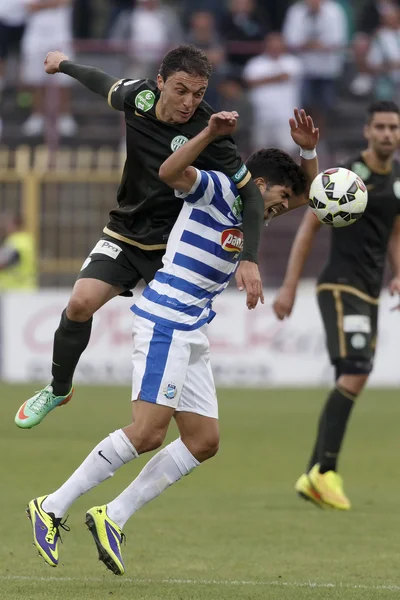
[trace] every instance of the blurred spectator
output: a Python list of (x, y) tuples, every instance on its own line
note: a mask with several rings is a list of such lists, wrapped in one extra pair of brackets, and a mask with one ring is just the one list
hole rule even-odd
[(73, 37), (77, 39), (87, 39), (93, 37), (93, 31), (94, 13), (92, 0), (74, 0), (73, 5), (72, 21)]
[(116, 22), (110, 37), (115, 40), (128, 40), (131, 48), (132, 69), (129, 75), (135, 78), (155, 78), (162, 57), (170, 47), (179, 45), (182, 41), (183, 37), (179, 21), (172, 9), (164, 5), (158, 0), (136, 0), (136, 7), (131, 11), (121, 13)]
[(250, 96), (254, 113), (254, 121), (252, 141), (254, 149), (275, 146), (293, 154), (294, 146), (289, 132), (288, 120), (293, 114), (293, 109), (299, 106), (302, 65), (300, 60), (294, 56), (286, 53), (282, 35), (276, 32), (268, 34), (265, 39), (265, 52), (249, 61), (244, 69), (243, 76), (250, 89)]
[(302, 106), (310, 112), (320, 128), (322, 134), (325, 130), (326, 114), (333, 106), (335, 102), (335, 84), (342, 71), (344, 56), (343, 51), (347, 42), (347, 27), (345, 15), (341, 6), (332, 0), (303, 0), (295, 3), (288, 11), (284, 26), (284, 35), (288, 47), (302, 59), (304, 74), (302, 90)]
[(60, 49), (72, 59), (71, 0), (51, 0), (51, 4), (46, 0), (33, 0), (25, 5), (29, 15), (25, 32), (22, 43), (22, 80), (24, 84), (31, 87), (33, 92), (33, 112), (21, 129), (26, 136), (35, 136), (40, 135), (44, 132), (45, 120), (44, 115), (46, 111), (45, 98), (46, 86), (56, 85), (60, 87), (60, 106), (57, 127), (60, 135), (70, 137), (76, 133), (77, 126), (71, 114), (71, 103), (70, 86), (74, 79), (66, 76), (58, 76), (54, 80), (45, 73), (43, 64), (46, 54), (51, 50)]
[(186, 26), (190, 16), (193, 12), (202, 12), (200, 11), (210, 12), (214, 15), (217, 21), (225, 12), (225, 1), (207, 0), (180, 0), (179, 5), (181, 7), (184, 20)]
[(5, 238), (0, 248), (0, 293), (3, 291), (25, 291), (37, 289), (37, 265), (34, 239), (31, 233), (27, 232), (24, 228), (23, 220), (19, 214), (3, 217), (2, 221), (5, 225)]
[(107, 20), (106, 29), (106, 37), (109, 37), (112, 33), (114, 25), (117, 21), (121, 14), (125, 11), (132, 10), (136, 4), (135, 0), (109, 0), (110, 6), (110, 13)]
[(353, 52), (358, 74), (349, 87), (355, 95), (368, 95), (372, 90), (374, 79), (371, 75), (370, 68), (367, 59), (369, 52), (372, 38), (387, 13), (391, 13), (393, 9), (400, 6), (400, 0), (369, 0), (364, 6), (359, 18), (357, 25), (357, 32), (354, 38), (353, 45)]
[(257, 10), (256, 5), (254, 0), (230, 0), (229, 5), (229, 10), (221, 19), (219, 28), (222, 36), (226, 44), (227, 58), (230, 64), (241, 69), (250, 58), (258, 54), (262, 45), (261, 43), (267, 31), (267, 26)]
[(264, 16), (270, 30), (273, 31), (281, 31), (282, 29), (287, 10), (292, 1), (288, 0), (279, 0), (267, 2), (264, 0), (258, 0), (257, 5), (260, 12)]
[(377, 98), (386, 100), (388, 99), (398, 101), (400, 78), (400, 7), (394, 4), (382, 13), (381, 18), (381, 28), (375, 33), (367, 60), (367, 64), (371, 71), (376, 74), (375, 86)]
[[(8, 58), (12, 52), (19, 51), (22, 38), (24, 32), (26, 17), (26, 13), (25, 6), (26, 0), (1, 0), (0, 3), (0, 108), (1, 106), (1, 98), (4, 82), (6, 67), (6, 63)], [(1, 111), (0, 113), (0, 138), (2, 130)]]
[(234, 135), (239, 151), (244, 158), (248, 156), (252, 151), (251, 136), (253, 121), (253, 112), (252, 105), (244, 88), (242, 79), (233, 70), (226, 72), (219, 82), (218, 89), (219, 94), (218, 103), (214, 107), (216, 110), (237, 111), (239, 115), (238, 125)]
[(369, 0), (364, 3), (358, 22), (357, 31), (369, 35), (367, 36), (372, 36), (380, 25), (381, 16), (385, 14), (388, 10), (390, 12), (393, 7), (400, 5), (400, 0)]
[(189, 24), (189, 31), (185, 42), (193, 44), (205, 51), (209, 60), (212, 64), (214, 73), (209, 83), (205, 97), (205, 100), (214, 106), (217, 101), (218, 91), (217, 93), (218, 82), (225, 60), (225, 52), (217, 33), (214, 14), (210, 12), (202, 11), (191, 13)]

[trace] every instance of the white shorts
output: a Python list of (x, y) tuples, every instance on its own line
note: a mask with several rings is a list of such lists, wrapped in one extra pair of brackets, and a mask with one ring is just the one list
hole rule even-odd
[(190, 412), (209, 417), (218, 418), (218, 407), (215, 386), (210, 361), (210, 350), (208, 338), (206, 334), (207, 325), (192, 331), (184, 331), (170, 328), (156, 324), (149, 320), (135, 315), (133, 327), (133, 367), (132, 400), (136, 400), (140, 396), (141, 400), (170, 407), (178, 411)]

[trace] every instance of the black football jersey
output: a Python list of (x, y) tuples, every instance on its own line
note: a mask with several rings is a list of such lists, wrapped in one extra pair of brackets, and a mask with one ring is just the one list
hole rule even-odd
[(358, 174), (367, 186), (368, 194), (368, 204), (362, 217), (351, 226), (339, 228), (332, 228), (331, 236), (331, 247), (328, 262), (319, 279), (319, 283), (338, 283), (350, 285), (362, 291), (375, 298), (379, 296), (381, 289), (388, 244), (396, 217), (400, 215), (400, 164), (394, 160), (391, 172), (383, 173), (373, 172), (361, 155), (343, 165)]
[[(176, 197), (173, 190), (158, 178), (158, 172), (161, 165), (172, 152), (203, 130), (214, 111), (206, 102), (202, 101), (191, 119), (186, 124), (173, 124), (160, 121), (157, 117), (155, 110), (160, 94), (155, 81), (151, 80), (133, 80), (125, 79), (117, 82), (111, 89), (109, 95), (109, 105), (125, 113), (127, 144), (127, 156), (117, 198), (118, 206), (110, 212), (110, 220), (104, 231), (114, 237), (126, 240), (130, 243), (146, 250), (153, 250), (165, 248), (169, 234), (182, 207), (182, 200)], [(207, 147), (193, 165), (200, 169), (221, 171), (230, 177), (239, 188), (249, 180), (249, 174), (232, 138), (227, 136), (218, 139)]]

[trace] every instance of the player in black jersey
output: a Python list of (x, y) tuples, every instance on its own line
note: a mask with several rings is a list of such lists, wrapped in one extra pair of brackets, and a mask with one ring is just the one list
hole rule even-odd
[[(317, 294), (325, 331), (329, 355), (336, 372), (336, 386), (330, 393), (320, 417), (317, 438), (307, 469), (297, 482), (295, 488), (301, 496), (318, 504), (345, 510), (350, 509), (350, 502), (344, 493), (341, 479), (337, 472), (337, 461), (348, 421), (356, 399), (366, 384), (373, 365), (377, 331), (378, 307), (386, 255), (391, 263), (393, 274), (389, 287), (391, 295), (400, 294), (400, 164), (393, 158), (400, 140), (400, 124), (399, 107), (392, 102), (382, 101), (370, 105), (365, 132), (368, 146), (366, 150), (343, 166), (359, 174), (366, 184), (369, 194), (368, 205), (362, 218), (349, 227), (332, 229), (331, 248), (328, 261), (318, 281)], [(312, 246), (313, 239), (321, 224), (310, 210), (304, 217), (293, 244), (284, 281), (274, 303), (274, 310), (279, 319), (289, 316), (294, 304), (297, 285), (304, 265)]]
[[(60, 52), (50, 52), (45, 58), (45, 69), (48, 74), (64, 73), (75, 78), (91, 90), (107, 98), (110, 106), (125, 113), (127, 140), (127, 158), (118, 194), (118, 205), (110, 214), (110, 221), (103, 231), (103, 235), (84, 263), (54, 338), (52, 373), (52, 383), (21, 405), (15, 419), (16, 424), (24, 429), (37, 425), (54, 408), (69, 401), (73, 393), (72, 380), (76, 366), (89, 341), (93, 314), (116, 295), (128, 295), (142, 278), (148, 284), (160, 267), (169, 234), (182, 206), (182, 202), (158, 176), (159, 168), (172, 152), (201, 131), (206, 126), (213, 111), (203, 98), (212, 68), (204, 52), (194, 46), (180, 46), (167, 54), (163, 59), (157, 81), (118, 79), (92, 67), (75, 64)], [(264, 204), (261, 194), (241, 158), (231, 137), (226, 136), (218, 139), (206, 148), (194, 165), (200, 169), (221, 171), (230, 176), (239, 189), (243, 205), (243, 223), (244, 247), (237, 276), (239, 289), (246, 288), (248, 308), (254, 308), (263, 293), (257, 264), (259, 241), (263, 224)]]

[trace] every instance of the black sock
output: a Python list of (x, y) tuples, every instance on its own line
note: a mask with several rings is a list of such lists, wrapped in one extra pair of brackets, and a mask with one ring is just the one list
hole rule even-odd
[(349, 417), (354, 406), (355, 396), (343, 389), (336, 387), (331, 391), (320, 417), (317, 440), (315, 445), (313, 454), (310, 461), (309, 468), (310, 470), (315, 463), (320, 463), (320, 472), (324, 473), (330, 470), (336, 471), (338, 457), (346, 429)]
[(53, 393), (57, 396), (62, 396), (67, 395), (72, 386), (73, 376), (81, 355), (86, 348), (90, 338), (92, 323), (92, 318), (84, 322), (71, 321), (66, 314), (66, 309), (62, 314), (59, 326), (55, 333), (54, 339), (53, 354), (52, 373), (53, 379), (51, 383), (53, 389)]
[(318, 449), (320, 445), (321, 441), (322, 434), (324, 427), (325, 414), (325, 410), (323, 410), (320, 415), (318, 424), (317, 435), (313, 449), (307, 468), (307, 474), (311, 470), (314, 465), (318, 463)]

